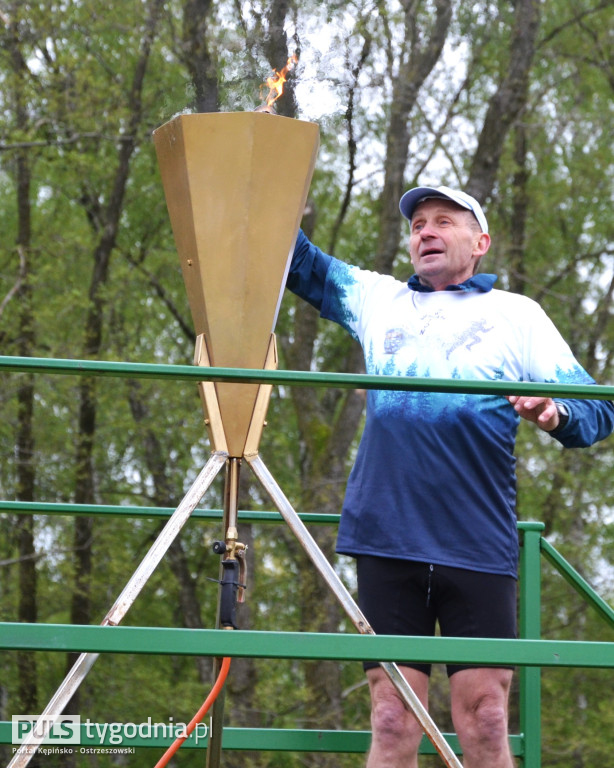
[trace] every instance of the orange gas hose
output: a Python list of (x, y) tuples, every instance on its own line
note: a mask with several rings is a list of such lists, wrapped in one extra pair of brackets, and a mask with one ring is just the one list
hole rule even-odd
[(227, 657), (223, 658), (219, 674), (215, 683), (206, 699), (201, 707), (194, 716), (188, 725), (185, 734), (175, 740), (156, 764), (154, 768), (165, 768), (170, 760), (193, 731), (198, 723), (202, 720), (206, 713), (217, 697), (222, 689), (229, 671), (231, 659)]

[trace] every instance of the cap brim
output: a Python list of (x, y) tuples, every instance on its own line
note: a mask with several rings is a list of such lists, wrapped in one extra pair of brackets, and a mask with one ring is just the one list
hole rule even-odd
[(446, 199), (469, 210), (472, 210), (468, 205), (442, 192), (436, 188), (428, 187), (418, 187), (410, 190), (404, 194), (401, 198), (399, 205), (400, 210), (403, 216), (409, 220), (411, 220), (414, 210), (421, 201), (427, 198), (441, 198)]
[(399, 207), (403, 216), (409, 220), (413, 217), (415, 209), (419, 203), (426, 199), (433, 198), (437, 198), (449, 200), (460, 207), (472, 212), (481, 228), (482, 232), (488, 233), (488, 224), (480, 204), (477, 200), (466, 193), (444, 187), (437, 188), (429, 187), (418, 187), (410, 190), (403, 195), (399, 203)]

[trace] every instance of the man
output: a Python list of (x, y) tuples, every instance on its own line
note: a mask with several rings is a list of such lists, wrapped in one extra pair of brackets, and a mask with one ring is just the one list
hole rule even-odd
[[(377, 634), (431, 635), (437, 621), (444, 636), (516, 638), (516, 589), (518, 546), (515, 512), (514, 444), (519, 417), (528, 419), (566, 446), (586, 446), (609, 435), (614, 428), (614, 406), (610, 402), (550, 398), (369, 390), (366, 421), (354, 468), (349, 476), (336, 550), (356, 557), (360, 606)], [(415, 273), (407, 283), (350, 266), (323, 253), (299, 232), (287, 286), (317, 308), (322, 316), (341, 324), (363, 345), (367, 373), (424, 377), (594, 384), (541, 308), (529, 298), (493, 289), (496, 276), (476, 272), (490, 245), (487, 222), (480, 204), (467, 194), (447, 188), (418, 187), (407, 192), (400, 201), (400, 212), (411, 222), (409, 250)], [(462, 747), (465, 768), (511, 768), (514, 764), (508, 745), (508, 699), (513, 670), (506, 668), (449, 666), (452, 719)], [(378, 664), (365, 664), (372, 701), (372, 743), (367, 768), (416, 768), (421, 730)], [(403, 664), (401, 669), (423, 704), (427, 706), (429, 665)]]

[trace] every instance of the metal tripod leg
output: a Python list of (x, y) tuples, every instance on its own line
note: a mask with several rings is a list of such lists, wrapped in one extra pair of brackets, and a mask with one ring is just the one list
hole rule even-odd
[[(277, 483), (258, 455), (245, 456), (252, 470), (268, 493), (284, 519), (358, 630), (362, 634), (375, 634), (373, 630), (339, 577), (320, 549)], [(381, 666), (407, 706), (419, 722), (422, 728), (448, 768), (462, 768), (462, 765), (396, 664), (389, 662), (380, 662)]]
[[(227, 471), (225, 483), (224, 498), (223, 529), (226, 541), (236, 541), (237, 535), (238, 511), (238, 500), (240, 460), (236, 458), (230, 458), (227, 463)], [(225, 697), (225, 685), (214, 702), (211, 710), (209, 735), (205, 766), (209, 768), (219, 768), (221, 759)], [(216, 622), (216, 628), (221, 628), (227, 617), (222, 616), (222, 595), (223, 585), (220, 583), (218, 599)], [(222, 658), (213, 658), (213, 679), (216, 680), (219, 674), (222, 662)], [(224, 568), (220, 564), (220, 582), (225, 579)], [(225, 629), (232, 629), (232, 626), (226, 625)], [(230, 556), (234, 558), (234, 553), (230, 551)]]
[[(227, 459), (227, 453), (214, 452), (177, 508), (170, 518), (109, 612), (101, 624), (106, 626), (119, 624), (147, 581), (190, 516)], [(79, 657), (43, 712), (49, 727), (54, 721), (53, 716), (59, 717), (99, 656), (99, 653), (83, 653)], [(25, 768), (39, 747), (39, 739), (32, 734), (39, 732), (36, 725), (30, 732), (9, 764), (6, 768)]]

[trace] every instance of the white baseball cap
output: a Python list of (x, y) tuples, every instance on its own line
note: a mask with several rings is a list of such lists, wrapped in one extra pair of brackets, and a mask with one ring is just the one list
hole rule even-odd
[(441, 186), (436, 188), (420, 186), (409, 190), (402, 197), (399, 204), (400, 211), (404, 217), (411, 221), (412, 216), (417, 205), (423, 201), (430, 198), (442, 198), (450, 200), (460, 206), (472, 212), (481, 227), (482, 232), (488, 233), (488, 224), (481, 206), (476, 199), (464, 192), (451, 189), (445, 186)]

